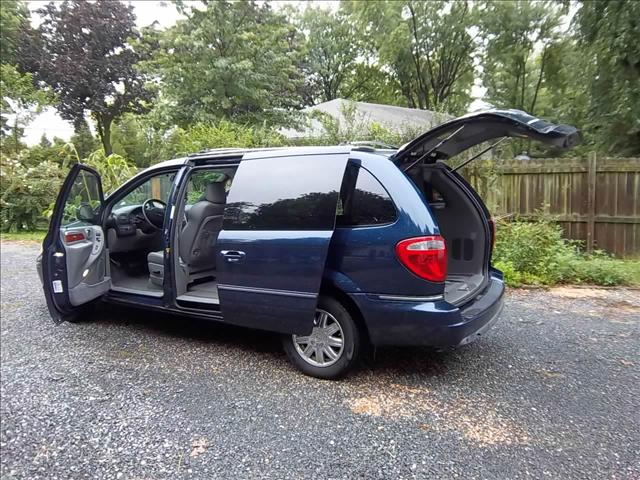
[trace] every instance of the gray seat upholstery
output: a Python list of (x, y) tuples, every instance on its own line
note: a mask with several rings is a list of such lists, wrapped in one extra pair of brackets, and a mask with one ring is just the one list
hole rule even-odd
[[(180, 234), (179, 243), (179, 252), (181, 261), (185, 265), (188, 276), (202, 271), (215, 269), (215, 251), (214, 247), (222, 227), (223, 215), (226, 198), (225, 186), (224, 182), (217, 182), (207, 185), (203, 198), (197, 202), (186, 211), (186, 222)], [(163, 251), (148, 253), (148, 262), (151, 281), (156, 284), (162, 284), (163, 269), (157, 267), (163, 264)], [(154, 272), (162, 273), (154, 276)]]

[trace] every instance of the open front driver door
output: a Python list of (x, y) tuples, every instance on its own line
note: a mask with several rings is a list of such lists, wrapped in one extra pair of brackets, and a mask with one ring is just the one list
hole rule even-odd
[(100, 177), (96, 171), (86, 166), (78, 164), (72, 168), (64, 183), (56, 201), (48, 232), (43, 243), (42, 264), (42, 277), (45, 296), (50, 313), (55, 322), (72, 321), (82, 312), (84, 306), (99, 298), (110, 289), (111, 281), (108, 272), (108, 261), (103, 230), (100, 224), (104, 201)]

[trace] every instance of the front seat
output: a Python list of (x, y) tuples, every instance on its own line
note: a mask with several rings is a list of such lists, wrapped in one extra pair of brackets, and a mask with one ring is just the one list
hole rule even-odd
[[(179, 250), (180, 258), (188, 276), (192, 278), (196, 274), (215, 269), (215, 251), (214, 246), (222, 227), (223, 215), (226, 199), (225, 182), (215, 182), (207, 185), (203, 197), (197, 202), (185, 213), (186, 222), (180, 233), (179, 242)], [(162, 251), (148, 253), (148, 263), (151, 282), (157, 285), (162, 285), (164, 273), (164, 259)]]

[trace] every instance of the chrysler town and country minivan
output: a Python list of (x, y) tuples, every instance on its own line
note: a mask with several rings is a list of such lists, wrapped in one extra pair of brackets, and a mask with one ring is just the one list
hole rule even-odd
[(575, 127), (553, 125), (517, 110), (492, 110), (467, 115), (434, 128), (399, 149), (377, 149), (364, 145), (247, 149), (216, 149), (161, 163), (141, 172), (109, 195), (103, 196), (99, 173), (84, 165), (73, 166), (59, 194), (38, 264), (50, 313), (55, 321), (77, 321), (97, 300), (188, 315), (282, 334), (284, 349), (294, 365), (307, 374), (323, 378), (339, 378), (355, 364), (364, 345), (456, 346), (468, 343), (486, 331), (497, 319), (503, 304), (504, 285), (501, 272), (491, 266), (494, 226), (487, 208), (472, 187), (446, 161), (486, 141), (517, 136), (568, 149), (581, 139)]

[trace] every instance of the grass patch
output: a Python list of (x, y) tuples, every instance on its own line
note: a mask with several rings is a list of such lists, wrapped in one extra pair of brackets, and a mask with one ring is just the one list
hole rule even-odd
[(0, 241), (11, 241), (34, 242), (41, 243), (43, 240), (47, 232), (45, 231), (22, 231), (18, 232), (0, 232)]
[(493, 259), (494, 266), (504, 272), (506, 282), (509, 286), (518, 287), (524, 285), (588, 284), (605, 286), (624, 285), (640, 286), (640, 259), (619, 260), (599, 250), (589, 255), (582, 252), (577, 242), (567, 240), (562, 237), (562, 228), (557, 224), (544, 219), (534, 222), (503, 222), (498, 225), (497, 239)]

